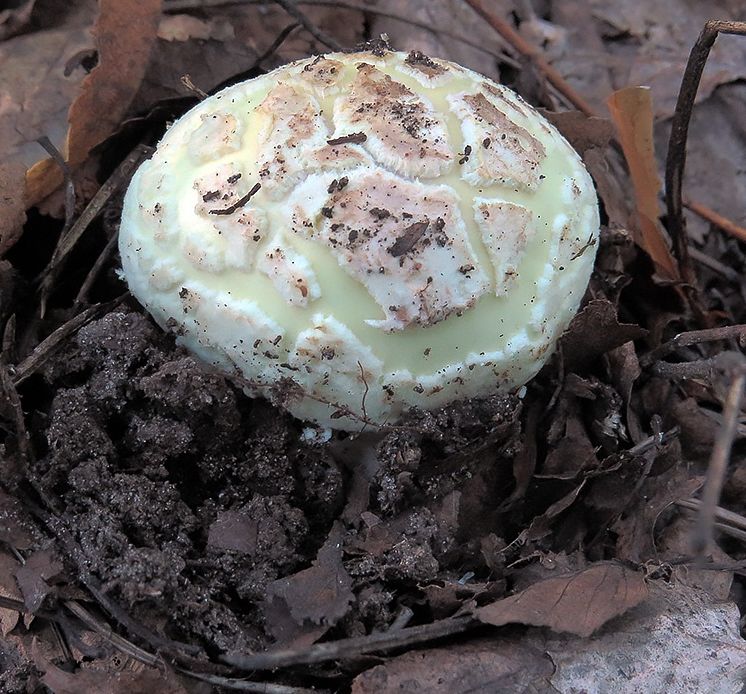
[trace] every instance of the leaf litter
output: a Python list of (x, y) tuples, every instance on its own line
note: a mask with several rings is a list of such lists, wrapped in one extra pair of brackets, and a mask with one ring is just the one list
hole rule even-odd
[[(726, 692), (743, 666), (743, 645), (731, 599), (742, 608), (744, 458), (738, 433), (718, 515), (720, 544), (704, 559), (693, 556), (690, 541), (700, 490), (721, 422), (730, 375), (707, 361), (742, 349), (735, 333), (702, 340), (680, 292), (660, 210), (652, 134), (665, 132), (672, 94), (704, 4), (696, 3), (673, 22), (686, 30), (668, 38), (671, 22), (632, 0), (621, 14), (591, 0), (575, 3), (503, 3), (491, 9), (537, 45), (582, 95), (598, 105), (654, 55), (665, 79), (652, 80), (652, 97), (635, 89), (614, 94), (619, 150), (609, 120), (575, 112), (547, 112), (588, 163), (602, 201), (605, 224), (590, 289), (557, 354), (522, 395), (459, 403), (432, 413), (413, 412), (397, 430), (323, 442), (303, 439), (299, 424), (185, 354), (126, 297), (109, 255), (120, 197), (110, 180), (107, 206), (95, 202), (49, 286), (48, 311), (41, 317), (34, 282), (50, 260), (61, 228), (60, 170), (47, 162), (32, 167), (25, 191), (19, 175), (4, 177), (0, 200), (0, 314), (4, 327), (0, 523), (0, 685), (9, 693), (44, 684), (53, 691), (268, 691), (425, 689), (431, 691), (655, 690), (662, 681), (672, 691), (702, 690), (718, 672)], [(127, 21), (130, 3), (103, 3), (95, 21), (99, 47), (79, 39), (94, 23), (94, 14), (45, 16), (45, 3), (31, 3), (0, 46), (9, 55), (31, 35), (40, 39), (32, 70), (10, 93), (0, 126), (12, 130), (32, 102), (36, 125), (5, 145), (17, 154), (49, 135), (74, 171), (77, 215), (136, 144), (153, 145), (170, 120), (195, 101), (185, 82), (207, 92), (322, 47), (282, 6), (168, 1), (138, 4), (136, 21)], [(411, 16), (401, 17), (397, 3), (302, 4), (303, 24), (349, 48), (386, 30), (393, 45), (453, 58), (514, 86), (538, 106), (561, 107), (564, 91), (465, 3), (412, 3)], [(743, 253), (737, 243), (712, 227), (691, 235), (707, 314), (717, 326), (744, 323)], [(722, 89), (741, 96), (738, 66), (741, 44), (731, 52), (719, 47), (695, 112), (723, 114)], [(708, 168), (707, 148), (689, 152), (702, 200), (717, 203), (730, 188)], [(725, 127), (716, 147), (736, 152), (743, 144), (740, 132)], [(604, 80), (591, 81), (577, 62), (590, 51)], [(581, 50), (567, 38), (580, 29), (588, 33)], [(127, 71), (119, 68), (126, 47), (133, 53)], [(710, 636), (723, 644), (714, 656), (707, 649)], [(702, 667), (684, 672), (682, 654)], [(115, 85), (116, 103), (99, 94)], [(680, 331), (692, 336), (663, 347)]]

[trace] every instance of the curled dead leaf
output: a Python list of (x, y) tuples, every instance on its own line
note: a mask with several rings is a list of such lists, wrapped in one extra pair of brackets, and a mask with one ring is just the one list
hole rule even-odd
[(678, 266), (669, 248), (667, 238), (659, 219), (659, 194), (661, 187), (655, 155), (653, 131), (653, 107), (650, 89), (646, 87), (628, 87), (612, 93), (607, 102), (631, 174), (637, 209), (638, 225), (635, 229), (635, 241), (646, 251), (653, 261), (659, 275), (665, 280), (678, 281), (680, 277)]
[(554, 631), (571, 633), (583, 637), (590, 636), (607, 622), (639, 604), (647, 597), (648, 589), (642, 574), (619, 564), (602, 561), (574, 574), (543, 580), (516, 594), (476, 610), (475, 616), (484, 623), (499, 626), (514, 623), (545, 627)]
[[(99, 59), (98, 64), (84, 80), (81, 92), (72, 104), (68, 113), (69, 126), (64, 146), (63, 154), (70, 165), (76, 167), (83, 163), (92, 149), (99, 144), (118, 127), (142, 81), (156, 35), (162, 0), (101, 0), (99, 14), (94, 30)], [(62, 172), (52, 159), (45, 159), (34, 165), (26, 174), (26, 187), (27, 205), (35, 205), (53, 192), (62, 182)]]

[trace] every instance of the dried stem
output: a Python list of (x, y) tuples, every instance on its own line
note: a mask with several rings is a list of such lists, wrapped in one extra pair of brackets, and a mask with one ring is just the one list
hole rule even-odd
[(491, 10), (486, 8), (480, 0), (466, 0), (467, 4), (489, 24), (494, 30), (523, 56), (531, 61), (545, 77), (550, 84), (576, 108), (589, 116), (597, 116), (595, 109), (572, 88), (555, 68), (549, 64), (543, 56), (541, 50), (528, 42), (508, 23)]
[(273, 0), (281, 7), (307, 31), (322, 44), (334, 51), (342, 51), (343, 47), (331, 36), (311, 22), (308, 18), (297, 6), (295, 0)]
[(64, 157), (47, 136), (42, 136), (37, 141), (51, 157), (60, 168), (63, 174), (65, 191), (64, 210), (65, 208), (65, 220), (62, 232), (63, 235), (70, 228), (75, 210), (76, 197), (74, 184), (72, 178), (72, 172), (69, 165)]
[(137, 145), (96, 193), (81, 215), (69, 229), (61, 234), (51, 259), (41, 276), (41, 315), (44, 316), (47, 301), (51, 293), (57, 276), (62, 268), (65, 259), (93, 220), (99, 213), (110, 198), (123, 184), (129, 180), (136, 166), (144, 159), (152, 154), (152, 148), (142, 145)]
[(647, 367), (681, 347), (686, 347), (707, 342), (712, 342), (731, 339), (737, 339), (740, 345), (746, 338), (746, 324), (735, 325), (685, 332), (677, 334), (669, 341), (661, 345), (647, 354), (640, 360), (641, 366)]
[(746, 371), (743, 364), (734, 377), (726, 399), (722, 425), (718, 433), (709, 463), (697, 521), (692, 538), (692, 547), (695, 554), (701, 557), (706, 553), (712, 543), (717, 507), (725, 477), (731, 450), (737, 431), (746, 381)]
[(691, 200), (684, 200), (682, 205), (711, 224), (740, 240), (746, 242), (746, 228), (742, 227), (706, 206)]
[(130, 293), (125, 293), (113, 301), (92, 306), (63, 324), (36, 346), (32, 353), (13, 369), (13, 382), (16, 387), (39, 369), (42, 365), (62, 344), (68, 338), (93, 319), (108, 312), (120, 304)]
[(667, 225), (672, 238), (673, 248), (679, 262), (683, 279), (689, 286), (690, 299), (696, 287), (696, 276), (689, 253), (688, 243), (682, 206), (682, 186), (686, 155), (686, 146), (689, 126), (696, 96), (704, 68), (711, 49), (719, 33), (738, 34), (746, 34), (746, 22), (712, 20), (706, 23), (690, 54), (681, 85), (673, 118), (666, 162), (665, 180), (667, 213), (668, 217)]
[(373, 652), (384, 651), (427, 642), (432, 640), (465, 632), (482, 624), (472, 617), (464, 616), (437, 621), (430, 624), (345, 639), (323, 643), (300, 649), (287, 649), (247, 655), (241, 654), (233, 654), (222, 656), (221, 661), (244, 670), (268, 670), (295, 665), (314, 664), (330, 661), (354, 658)]

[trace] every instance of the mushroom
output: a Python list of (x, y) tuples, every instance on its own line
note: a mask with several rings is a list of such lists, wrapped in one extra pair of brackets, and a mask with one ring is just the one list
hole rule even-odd
[(357, 52), (301, 60), (226, 89), (200, 103), (171, 126), (152, 157), (137, 170), (125, 199), (119, 242), (124, 276), (133, 294), (163, 327), (175, 329), (178, 341), (207, 362), (239, 376), (249, 394), (269, 397), (303, 420), (352, 432), (370, 424), (393, 424), (408, 408), (432, 409), (459, 399), (515, 390), (539, 372), (578, 307), (592, 270), (600, 222), (593, 184), (578, 155), (552, 125), (512, 91), (458, 65), (419, 54)]

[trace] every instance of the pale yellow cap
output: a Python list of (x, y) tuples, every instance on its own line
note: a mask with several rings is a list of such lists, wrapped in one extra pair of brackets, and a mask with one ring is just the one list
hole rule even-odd
[(138, 169), (126, 195), (120, 237), (123, 272), (132, 292), (162, 326), (176, 330), (179, 341), (206, 361), (241, 377), (249, 393), (270, 397), (301, 419), (340, 429), (359, 430), (366, 423), (393, 424), (408, 407), (428, 409), (459, 399), (510, 391), (530, 380), (545, 362), (578, 307), (592, 271), (599, 226), (598, 207), (592, 182), (580, 159), (556, 129), (512, 91), (450, 62), (390, 51), (381, 56), (370, 53), (334, 54), (292, 63), (204, 100), (170, 127), (153, 157)]

